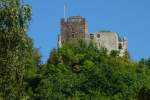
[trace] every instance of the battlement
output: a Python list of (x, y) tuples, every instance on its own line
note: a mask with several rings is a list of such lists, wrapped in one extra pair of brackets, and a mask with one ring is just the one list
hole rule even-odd
[(85, 22), (85, 18), (84, 18), (80, 16), (73, 16), (68, 18), (67, 17), (67, 22)]
[(85, 17), (84, 19), (82, 16), (73, 16), (66, 18), (67, 19), (63, 18), (61, 19), (61, 23), (82, 23), (80, 22), (85, 23), (86, 23)]

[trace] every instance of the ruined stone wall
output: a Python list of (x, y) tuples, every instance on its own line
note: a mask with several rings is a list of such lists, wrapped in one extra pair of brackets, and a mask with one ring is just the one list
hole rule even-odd
[(125, 53), (128, 49), (128, 41), (126, 37), (125, 36), (121, 42), (122, 46), (122, 50), (121, 48), (120, 51), (121, 56), (125, 55), (124, 54), (124, 51)]
[(118, 50), (118, 35), (116, 33), (110, 32), (99, 32), (95, 34), (95, 38), (94, 39), (96, 44), (98, 48), (107, 48), (108, 50), (109, 51), (114, 50)]

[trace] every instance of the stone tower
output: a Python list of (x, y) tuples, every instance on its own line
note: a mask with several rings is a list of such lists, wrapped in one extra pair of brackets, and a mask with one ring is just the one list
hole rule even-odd
[(80, 16), (73, 16), (71, 17), (70, 17), (66, 19), (62, 18), (61, 21), (61, 32), (60, 36), (61, 44), (62, 44), (71, 40), (76, 39), (83, 39), (88, 32), (87, 25), (85, 20), (86, 19)]

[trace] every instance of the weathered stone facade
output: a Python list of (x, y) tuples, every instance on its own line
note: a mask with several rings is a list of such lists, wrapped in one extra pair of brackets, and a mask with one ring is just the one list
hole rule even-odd
[(127, 49), (128, 47), (127, 43), (128, 44), (127, 38), (123, 37), (125, 38), (120, 38), (118, 34), (114, 32), (104, 31), (93, 33), (89, 33), (88, 30), (85, 18), (84, 18), (80, 16), (74, 16), (70, 17), (66, 19), (62, 18), (61, 21), (61, 32), (58, 38), (58, 42), (59, 48), (63, 43), (71, 41), (75, 39), (77, 40), (79, 39), (83, 39), (88, 42), (90, 41), (94, 42), (92, 43), (98, 47), (96, 48), (107, 48), (108, 51), (117, 50), (121, 52), (121, 56)]
[(85, 37), (85, 33), (89, 32), (87, 31), (87, 27), (85, 19), (79, 16), (72, 16), (74, 17), (69, 17), (66, 21), (63, 17), (61, 20), (61, 43), (63, 43), (71, 40), (75, 38), (76, 39), (83, 39)]

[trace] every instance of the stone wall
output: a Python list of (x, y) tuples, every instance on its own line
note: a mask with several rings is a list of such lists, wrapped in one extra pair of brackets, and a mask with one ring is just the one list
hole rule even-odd
[(116, 33), (110, 32), (98, 32), (96, 33), (95, 34), (95, 43), (96, 43), (98, 48), (103, 48), (101, 47), (106, 48), (110, 51), (113, 50), (118, 50), (118, 35)]

